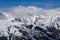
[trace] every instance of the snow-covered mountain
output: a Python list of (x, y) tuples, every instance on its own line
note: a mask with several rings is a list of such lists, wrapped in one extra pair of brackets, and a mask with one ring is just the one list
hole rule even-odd
[(40, 15), (33, 14), (35, 15), (33, 15), (29, 13), (28, 12), (27, 16), (22, 17), (24, 18), (18, 17), (14, 17), (10, 14), (5, 12), (0, 12), (0, 40), (60, 40), (60, 16), (51, 17), (51, 16), (39, 14)]

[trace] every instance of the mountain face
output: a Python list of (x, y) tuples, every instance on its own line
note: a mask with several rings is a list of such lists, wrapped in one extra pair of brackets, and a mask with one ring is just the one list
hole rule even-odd
[(51, 16), (39, 15), (34, 15), (28, 14), (28, 16), (23, 17), (25, 18), (19, 18), (18, 16), (18, 18), (10, 16), (8, 15), (10, 14), (8, 14), (4, 12), (5, 13), (0, 13), (0, 40), (60, 40), (60, 17), (58, 16), (54, 18), (50, 17)]

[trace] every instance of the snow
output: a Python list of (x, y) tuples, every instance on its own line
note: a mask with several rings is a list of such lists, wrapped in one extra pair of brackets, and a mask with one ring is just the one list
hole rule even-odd
[[(54, 11), (52, 10), (52, 12), (51, 12), (51, 10), (48, 10), (43, 12), (43, 9), (41, 9), (39, 8), (39, 10), (38, 11), (37, 8), (32, 6), (32, 7), (27, 7), (27, 8), (26, 7), (23, 7), (23, 9), (20, 7), (19, 8), (18, 7), (16, 8), (17, 10), (15, 10), (15, 8), (13, 10), (14, 10), (14, 13), (13, 14), (14, 14), (15, 12), (17, 12), (15, 15), (16, 16), (16, 14), (19, 15), (19, 16), (16, 17), (12, 16), (13, 15), (7, 12), (1, 12), (3, 16), (0, 16), (0, 18), (3, 17), (3, 19), (2, 20), (0, 20), (0, 37), (5, 36), (8, 37), (8, 40), (10, 35), (17, 36), (17, 37), (21, 37), (22, 36), (22, 37), (27, 37), (28, 38), (28, 36), (31, 38), (34, 39), (34, 37), (33, 36), (38, 37), (38, 36), (35, 35), (40, 35), (41, 34), (41, 36), (43, 36), (43, 37), (49, 37), (49, 40), (51, 37), (49, 37), (50, 35), (52, 35), (52, 32), (49, 32), (52, 31), (54, 28), (58, 30), (59, 29), (60, 32), (60, 15), (58, 15), (59, 13), (58, 14), (53, 14), (51, 15), (50, 13), (53, 13)], [(44, 12), (49, 12), (45, 14), (39, 14), (39, 13), (41, 13), (41, 11), (44, 13)], [(31, 29), (29, 28), (30, 27), (30, 25), (33, 25)], [(29, 11), (26, 13), (26, 11)], [(27, 14), (24, 14), (24, 12)], [(4, 18), (7, 18), (7, 19), (4, 19)], [(18, 18), (15, 20), (15, 18)], [(21, 10), (19, 8), (21, 8)], [(18, 10), (20, 10), (20, 12)], [(38, 34), (35, 34), (38, 33)], [(25, 11), (23, 12), (23, 11)], [(37, 11), (35, 12), (35, 11)], [(20, 13), (20, 15), (19, 14)], [(34, 14), (34, 13), (36, 13)], [(21, 17), (20, 16), (21, 15)], [(22, 16), (22, 15), (24, 15)], [(35, 29), (35, 28), (37, 28)], [(50, 28), (52, 28), (50, 29)], [(51, 30), (49, 31), (49, 30)], [(18, 8), (18, 9), (17, 9)], [(56, 11), (56, 10), (55, 10)], [(40, 11), (40, 12), (39, 11)], [(18, 13), (18, 14), (17, 13)], [(22, 13), (22, 14), (21, 14)], [(33, 13), (33, 14), (32, 14)], [(38, 14), (37, 14), (38, 13)], [(49, 13), (49, 14), (48, 13)], [(5, 17), (4, 17), (5, 16)], [(53, 29), (52, 29), (53, 28)], [(40, 33), (41, 32), (41, 33)], [(53, 32), (54, 33), (54, 32)], [(39, 33), (40, 33), (40, 34)], [(49, 36), (48, 35), (49, 35)], [(53, 38), (52, 39), (53, 39)]]

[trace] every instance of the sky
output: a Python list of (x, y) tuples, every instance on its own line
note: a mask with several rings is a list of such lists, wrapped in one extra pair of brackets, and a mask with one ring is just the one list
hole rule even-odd
[(34, 6), (46, 9), (50, 9), (59, 8), (60, 6), (60, 0), (0, 0), (0, 8), (8, 8), (18, 6), (22, 5), (20, 6)]

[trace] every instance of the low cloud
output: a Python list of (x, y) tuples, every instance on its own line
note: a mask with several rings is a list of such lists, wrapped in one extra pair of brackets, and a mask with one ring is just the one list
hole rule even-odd
[(60, 8), (52, 9), (46, 9), (40, 8), (33, 6), (26, 6), (28, 7), (24, 6), (19, 6), (15, 7), (9, 8), (8, 12), (12, 14), (13, 16), (17, 17), (21, 17), (28, 16), (28, 14), (35, 15), (41, 15), (39, 14), (47, 15), (53, 17), (58, 16), (56, 15), (60, 15)]

